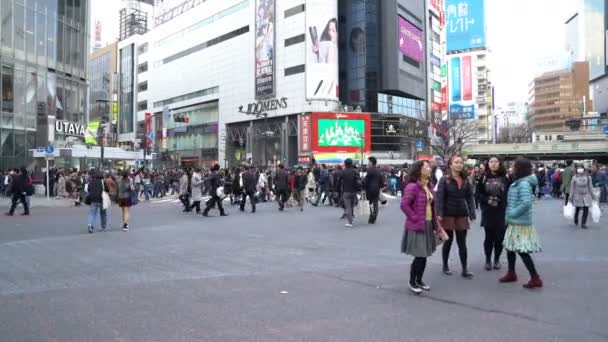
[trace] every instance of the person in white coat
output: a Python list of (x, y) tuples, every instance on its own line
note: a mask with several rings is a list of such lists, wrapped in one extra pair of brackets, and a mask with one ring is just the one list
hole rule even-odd
[(195, 168), (194, 172), (192, 176), (191, 184), (192, 190), (192, 203), (190, 207), (190, 211), (196, 208), (196, 213), (199, 214), (201, 213), (201, 209), (200, 204), (202, 200), (202, 192), (203, 180), (200, 168)]
[(259, 192), (259, 200), (263, 202), (267, 202), (267, 178), (265, 172), (262, 170), (260, 170), (259, 174), (257, 187)]

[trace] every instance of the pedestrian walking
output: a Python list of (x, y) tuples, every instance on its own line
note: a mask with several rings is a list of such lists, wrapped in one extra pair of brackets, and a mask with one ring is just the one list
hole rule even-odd
[(279, 164), (278, 169), (274, 178), (274, 184), (276, 193), (276, 197), (278, 202), (279, 207), (279, 211), (283, 211), (285, 207), (285, 203), (286, 203), (288, 199), (289, 177), (287, 173), (284, 168), (284, 164)]
[(542, 249), (539, 242), (537, 233), (533, 223), (533, 200), (534, 194), (532, 190), (534, 186), (538, 185), (537, 179), (532, 173), (532, 165), (530, 161), (526, 159), (520, 158), (515, 161), (513, 168), (514, 180), (509, 189), (507, 197), (506, 220), (508, 226), (505, 237), (504, 246), (507, 251), (508, 266), (508, 270), (507, 274), (498, 280), (502, 283), (517, 282), (517, 276), (515, 271), (516, 253), (519, 255), (530, 274), (531, 278), (529, 282), (522, 286), (529, 289), (542, 287), (543, 283), (536, 269), (530, 254), (540, 252)]
[(567, 166), (561, 174), (561, 180), (562, 182), (560, 190), (565, 196), (565, 200), (564, 205), (567, 205), (569, 201), (571, 186), (571, 182), (575, 172), (572, 160), (567, 160), (566, 163)]
[(410, 270), (410, 290), (417, 295), (423, 291), (429, 291), (430, 287), (422, 281), (427, 262), (427, 258), (431, 256), (436, 249), (435, 231), (437, 227), (435, 226), (436, 218), (434, 213), (433, 204), (434, 197), (430, 183), (431, 177), (431, 167), (427, 161), (417, 161), (411, 166), (407, 184), (405, 187), (401, 202), (401, 210), (406, 215), (405, 229), (402, 241), (401, 248), (402, 253), (410, 255), (414, 257)]
[(9, 211), (5, 214), (12, 217), (19, 201), (23, 206), (24, 210), (22, 215), (30, 215), (30, 209), (26, 198), (29, 185), (28, 182), (29, 179), (28, 175), (27, 170), (23, 165), (18, 171), (13, 173), (10, 177), (10, 181), (8, 186), (9, 190), (8, 190), (12, 197), (11, 201), (11, 205)]
[(182, 203), (184, 207), (183, 212), (191, 212), (190, 200), (191, 190), (191, 178), (187, 169), (180, 178), (179, 181), (179, 198)]
[(470, 227), (469, 220), (475, 220), (476, 217), (474, 203), (472, 187), (467, 180), (467, 175), (464, 169), (463, 157), (456, 155), (450, 158), (448, 164), (448, 172), (440, 179), (436, 195), (436, 213), (440, 226), (445, 229), (450, 239), (445, 242), (442, 248), (443, 272), (446, 275), (452, 275), (448, 262), (450, 250), (455, 234), (462, 268), (461, 275), (465, 278), (472, 278), (473, 274), (468, 270), (467, 257), (467, 247), (466, 242), (467, 232)]
[(85, 204), (89, 205), (88, 218), (88, 233), (91, 234), (94, 232), (94, 227), (97, 217), (98, 211), (100, 216), (101, 230), (105, 231), (107, 227), (107, 211), (103, 206), (103, 193), (108, 191), (104, 183), (104, 177), (102, 173), (98, 172), (94, 169), (90, 169), (89, 174), (90, 178), (87, 184), (87, 193), (85, 196)]
[(243, 195), (241, 200), (240, 209), (241, 212), (244, 212), (247, 198), (249, 198), (252, 210), (252, 214), (256, 212), (256, 202), (255, 197), (256, 189), (256, 185), (258, 185), (257, 179), (254, 171), (248, 166), (246, 166), (245, 171), (242, 175), (243, 185)]
[(207, 177), (206, 182), (208, 185), (208, 190), (211, 197), (207, 202), (206, 208), (203, 212), (203, 216), (207, 217), (210, 210), (217, 205), (219, 211), (221, 216), (228, 216), (225, 212), (222, 202), (224, 200), (218, 194), (218, 189), (221, 185), (221, 180), (218, 174), (220, 168), (219, 164), (215, 164), (212, 169), (211, 174)]
[(370, 215), (368, 221), (369, 224), (375, 224), (379, 213), (378, 209), (378, 205), (380, 198), (380, 194), (382, 190), (385, 186), (384, 179), (381, 173), (377, 167), (377, 159), (372, 156), (368, 158), (368, 167), (367, 172), (365, 176), (364, 187), (365, 185), (366, 198), (369, 202), (370, 206)]
[(582, 210), (582, 220), (581, 229), (587, 229), (587, 221), (589, 213), (589, 209), (594, 201), (597, 200), (593, 191), (591, 177), (587, 175), (583, 166), (576, 169), (576, 175), (572, 178), (569, 193), (570, 194), (569, 199), (573, 206), (576, 208), (574, 218), (574, 223), (578, 228), (579, 216), (580, 211)]
[(294, 177), (294, 188), (293, 192), (294, 198), (298, 204), (301, 212), (303, 211), (304, 204), (308, 179), (306, 174), (304, 172), (303, 167), (299, 166)]
[(201, 204), (203, 191), (202, 186), (203, 188), (203, 181), (201, 172), (201, 168), (195, 168), (192, 177), (191, 181), (192, 195), (192, 203), (189, 208), (190, 212), (191, 211), (196, 208), (196, 213), (199, 214), (201, 213)]
[[(510, 183), (506, 175), (506, 168), (498, 157), (491, 157), (485, 169), (485, 174), (481, 177), (476, 185), (481, 207), (481, 226), (484, 227), (485, 237), (483, 245), (486, 259), (485, 269), (489, 271), (493, 269), (498, 270), (501, 268), (500, 259), (502, 253), (504, 236), (506, 229), (506, 223), (505, 219), (507, 196), (508, 190)], [(492, 265), (492, 251), (494, 257), (494, 261)]]
[(129, 230), (130, 216), (130, 210), (131, 206), (138, 204), (132, 202), (138, 199), (137, 193), (132, 176), (128, 170), (123, 170), (120, 179), (117, 184), (118, 192), (118, 204), (121, 209), (122, 222), (123, 222), (122, 230), (126, 232)]
[(341, 174), (340, 181), (341, 179), (341, 184), (340, 188), (343, 195), (344, 209), (344, 216), (347, 220), (346, 227), (353, 227), (354, 212), (354, 208), (356, 205), (357, 199), (357, 195), (362, 189), (362, 182), (358, 171), (353, 168), (353, 163), (352, 159), (348, 158), (344, 162), (344, 169)]

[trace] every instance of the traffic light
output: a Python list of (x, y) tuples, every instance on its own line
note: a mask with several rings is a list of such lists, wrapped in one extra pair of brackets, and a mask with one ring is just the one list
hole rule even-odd
[(174, 114), (174, 122), (190, 123), (189, 122), (189, 117), (188, 117), (181, 115), (176, 114), (175, 116)]

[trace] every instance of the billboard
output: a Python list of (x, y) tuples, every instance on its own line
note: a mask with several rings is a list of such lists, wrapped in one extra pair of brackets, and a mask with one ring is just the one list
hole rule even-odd
[(312, 113), (312, 150), (315, 152), (356, 152), (361, 150), (366, 151), (371, 150), (371, 115), (367, 113)]
[(446, 5), (446, 29), (447, 51), (448, 53), (460, 50), (477, 49), (486, 47), (485, 17), (484, 4), (484, 0), (447, 0)]
[(324, 0), (306, 0), (306, 65), (305, 69), (306, 79), (306, 99), (311, 100), (337, 100), (339, 95), (338, 72), (338, 35), (337, 2)]
[(255, 22), (256, 26), (255, 37), (255, 99), (262, 99), (274, 97), (275, 93), (275, 33), (274, 29), (275, 23), (275, 0), (256, 0), (256, 18)]
[(346, 41), (347, 47), (341, 51), (346, 53), (345, 64), (345, 76), (342, 78), (341, 91), (348, 96), (345, 104), (352, 106), (365, 106), (365, 93), (366, 85), (365, 68), (360, 67), (366, 63), (367, 34), (365, 2), (356, 1), (351, 3), (345, 10), (345, 14), (340, 29), (346, 36), (342, 39)]
[(411, 23), (400, 16), (398, 16), (399, 26), (399, 43), (400, 51), (407, 56), (419, 63), (423, 61), (424, 57), (424, 47), (423, 43), (424, 39), (423, 32)]
[(471, 55), (464, 55), (462, 56), (455, 56), (450, 58), (449, 69), (449, 81), (448, 85), (449, 93), (448, 97), (449, 101), (449, 119), (475, 119), (475, 103), (473, 100), (472, 77), (473, 78), (472, 72), (473, 68)]

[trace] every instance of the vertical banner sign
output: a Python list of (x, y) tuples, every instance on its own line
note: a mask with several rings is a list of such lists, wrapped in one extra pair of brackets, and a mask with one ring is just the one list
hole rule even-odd
[(462, 69), (463, 97), (463, 101), (472, 101), (472, 84), (471, 55), (467, 56), (463, 56), (462, 61)]
[(313, 100), (337, 100), (339, 95), (338, 72), (338, 34), (337, 5), (337, 1), (317, 0), (306, 0), (306, 21), (305, 25), (306, 43), (306, 64), (305, 68), (306, 80), (306, 99)]
[(475, 103), (473, 102), (472, 89), (472, 72), (473, 68), (471, 55), (465, 55), (463, 56), (456, 56), (451, 58), (450, 63), (449, 74), (450, 74), (448, 87), (451, 93), (448, 97), (449, 101), (449, 119), (475, 119)]
[(275, 24), (275, 0), (257, 0), (256, 4), (255, 59), (255, 99), (262, 99), (275, 97), (275, 32), (274, 28)]
[(458, 51), (483, 48), (486, 46), (484, 0), (447, 0), (446, 4), (447, 20), (446, 35), (448, 53)]
[(308, 114), (304, 114), (300, 116), (300, 128), (301, 150), (303, 152), (309, 152), (311, 149), (311, 116)]
[(152, 127), (152, 114), (146, 111), (145, 116), (145, 139), (149, 140), (147, 141), (148, 146), (153, 144), (155, 140), (151, 137), (154, 135), (149, 134), (153, 132)]

